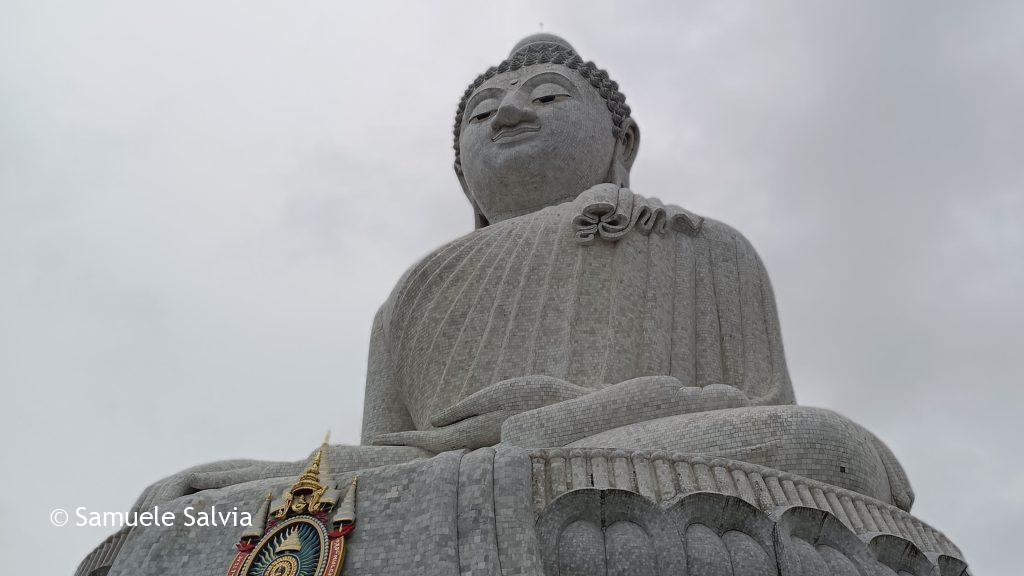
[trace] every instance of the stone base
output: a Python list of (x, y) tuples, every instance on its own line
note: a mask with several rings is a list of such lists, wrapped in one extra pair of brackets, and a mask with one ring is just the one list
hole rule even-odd
[(532, 461), (532, 488), (535, 516), (541, 516), (557, 498), (568, 492), (583, 489), (616, 489), (637, 493), (653, 502), (666, 505), (684, 495), (696, 492), (711, 492), (740, 498), (766, 514), (781, 507), (800, 506), (818, 509), (833, 515), (850, 530), (859, 535), (881, 533), (891, 534), (909, 541), (926, 553), (962, 557), (960, 550), (941, 533), (905, 511), (861, 494), (779, 470), (727, 459), (657, 451), (628, 451), (612, 449), (558, 449), (528, 450)]
[[(660, 452), (593, 449), (530, 450), (501, 445), (469, 452), (448, 452), (428, 459), (360, 471), (356, 529), (349, 541), (343, 575), (589, 575), (593, 574), (754, 575), (828, 574), (962, 576), (968, 572), (958, 549), (940, 533), (902, 510), (863, 496), (783, 472), (729, 460)], [(84, 560), (75, 575), (224, 575), (243, 527), (177, 527), (142, 527), (118, 531)], [(269, 491), (288, 487), (295, 478), (272, 478), (189, 495), (169, 503), (180, 516), (185, 507), (252, 510)], [(346, 484), (353, 474), (338, 474), (332, 478)]]

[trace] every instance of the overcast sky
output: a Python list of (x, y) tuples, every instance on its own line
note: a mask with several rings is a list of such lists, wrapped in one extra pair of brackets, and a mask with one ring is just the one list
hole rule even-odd
[[(425, 252), (471, 229), (471, 212), (452, 173), (451, 126), (458, 98), (475, 75), (501, 60), (516, 40), (540, 28), (561, 34), (620, 82), (643, 133), (632, 188), (726, 222), (743, 231), (760, 251), (774, 282), (791, 372), (799, 403), (836, 409), (880, 435), (903, 462), (918, 496), (914, 512), (959, 543), (978, 576), (1019, 570), (1020, 523), (1024, 517), (1021, 362), (1024, 319), (1024, 4), (1019, 2), (675, 3), (444, 3), (433, 6), (361, 2), (3, 2), (0, 17), (0, 374), (4, 462), (0, 467), (0, 556), (12, 571), (66, 575), (110, 530), (49, 526), (51, 507), (125, 510), (147, 484), (196, 463), (234, 457), (293, 460), (305, 457), (329, 428), (336, 442), (358, 443), (369, 329), (374, 312), (403, 271)], [(283, 404), (303, 411), (300, 419), (284, 418)]]

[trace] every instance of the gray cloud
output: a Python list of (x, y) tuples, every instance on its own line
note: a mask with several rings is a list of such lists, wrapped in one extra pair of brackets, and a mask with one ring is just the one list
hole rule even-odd
[[(433, 5), (316, 3), (302, 8), (232, 3), (27, 3), (5, 3), (0, 48), (0, 381), (4, 386), (6, 462), (0, 469), (0, 554), (25, 571), (65, 574), (108, 531), (49, 527), (47, 512), (55, 506), (124, 510), (147, 483), (195, 463), (230, 457), (299, 459), (331, 428), (337, 441), (357, 442), (369, 328), (373, 313), (404, 269), (424, 252), (470, 229), (470, 213), (451, 171), (450, 129), (455, 105), (466, 83), (539, 25), (563, 35), (620, 81), (643, 131), (633, 188), (736, 225), (758, 246), (775, 283), (792, 374), (800, 402), (837, 409), (879, 433), (903, 461), (919, 495), (915, 511), (959, 542), (978, 574), (1011, 573), (1017, 525), (1024, 511), (1024, 466), (1019, 457), (1021, 390), (1016, 369), (1022, 342), (1024, 275), (1024, 117), (1023, 10), (1019, 3), (940, 4), (920, 2), (646, 4), (579, 2), (492, 6), (466, 2)], [(278, 398), (286, 394), (330, 399), (326, 408), (285, 423)]]

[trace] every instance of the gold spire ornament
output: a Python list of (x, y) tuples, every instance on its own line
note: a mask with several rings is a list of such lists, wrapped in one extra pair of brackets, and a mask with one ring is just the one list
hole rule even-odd
[(340, 486), (322, 477), (327, 473), (329, 431), (321, 445), (312, 455), (305, 469), (292, 486), (282, 492), (279, 500), (273, 500), (273, 493), (269, 494), (256, 516), (257, 523), (241, 535), (234, 560), (228, 569), (227, 576), (297, 576), (301, 574), (324, 576), (340, 576), (344, 561), (347, 536), (355, 530), (356, 480), (354, 476), (347, 491), (343, 496)]
[(298, 480), (284, 495), (284, 504), (277, 512), (276, 516), (279, 520), (287, 517), (290, 513), (299, 514), (307, 513), (315, 514), (321, 510), (321, 498), (328, 489), (321, 481), (321, 465), (324, 453), (329, 445), (330, 432), (328, 431), (321, 446), (314, 454), (309, 464)]

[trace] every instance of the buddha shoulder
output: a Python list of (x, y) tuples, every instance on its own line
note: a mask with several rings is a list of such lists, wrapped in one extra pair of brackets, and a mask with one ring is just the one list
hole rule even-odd
[(569, 204), (576, 242), (587, 244), (600, 240), (615, 242), (630, 234), (661, 237), (680, 236), (684, 238), (723, 242), (736, 245), (739, 250), (753, 250), (752, 246), (739, 231), (725, 223), (702, 216), (676, 205), (663, 203), (660, 199), (637, 194), (629, 189), (608, 184), (603, 184), (589, 189)]
[(705, 244), (714, 252), (727, 251), (742, 260), (759, 260), (748, 239), (730, 225), (697, 214), (679, 206), (664, 203), (656, 197), (645, 197), (627, 188), (602, 183), (587, 190), (574, 199), (476, 229), (433, 250), (410, 267), (397, 283), (380, 311), (384, 319), (391, 317), (395, 310), (435, 297), (448, 285), (470, 283), (493, 263), (521, 259), (555, 259), (596, 243), (616, 243), (630, 235), (680, 242)]

